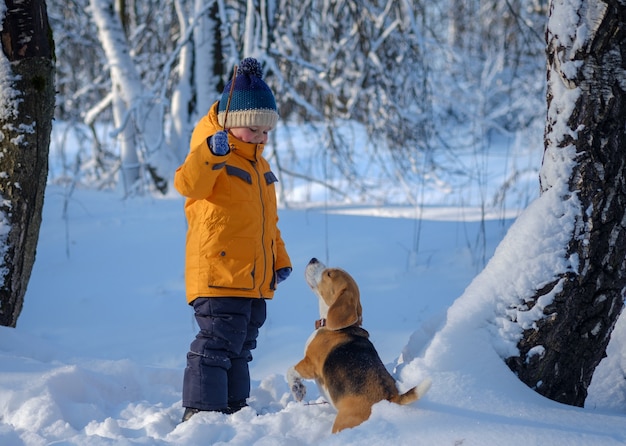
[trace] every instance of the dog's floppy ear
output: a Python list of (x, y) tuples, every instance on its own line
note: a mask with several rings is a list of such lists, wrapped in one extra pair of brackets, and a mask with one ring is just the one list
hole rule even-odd
[(347, 287), (341, 290), (338, 296), (328, 310), (326, 321), (326, 328), (332, 330), (339, 330), (356, 324), (361, 325), (362, 321), (362, 310), (360, 302), (358, 290)]

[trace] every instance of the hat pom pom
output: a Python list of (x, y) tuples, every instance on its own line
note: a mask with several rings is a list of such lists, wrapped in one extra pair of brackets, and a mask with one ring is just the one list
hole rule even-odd
[(260, 79), (262, 79), (263, 74), (262, 69), (260, 64), (257, 59), (251, 58), (244, 58), (241, 62), (238, 68), (238, 75), (246, 74), (250, 75), (254, 75)]

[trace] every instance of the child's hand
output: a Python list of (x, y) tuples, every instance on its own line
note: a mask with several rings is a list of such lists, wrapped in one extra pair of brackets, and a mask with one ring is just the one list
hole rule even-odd
[(213, 154), (218, 155), (226, 155), (230, 150), (228, 142), (228, 133), (225, 131), (218, 131), (213, 135), (208, 138), (208, 143), (209, 147)]
[(281, 268), (276, 271), (277, 280), (277, 284), (285, 280), (290, 274), (293, 268), (287, 267), (283, 268)]

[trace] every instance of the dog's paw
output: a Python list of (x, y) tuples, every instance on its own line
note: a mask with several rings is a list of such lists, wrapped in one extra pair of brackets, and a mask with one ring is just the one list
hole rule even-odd
[(306, 387), (302, 381), (298, 378), (293, 382), (291, 384), (291, 391), (295, 399), (299, 402), (303, 400), (305, 398), (306, 394)]
[(287, 377), (288, 382), (291, 392), (296, 400), (296, 401), (300, 402), (305, 398), (306, 394), (306, 387), (299, 375), (293, 367), (288, 370)]

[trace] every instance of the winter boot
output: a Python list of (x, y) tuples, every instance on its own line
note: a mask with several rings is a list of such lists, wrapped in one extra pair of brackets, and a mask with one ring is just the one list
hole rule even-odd
[(185, 422), (189, 420), (193, 415), (201, 411), (199, 409), (187, 407), (186, 406), (181, 422)]

